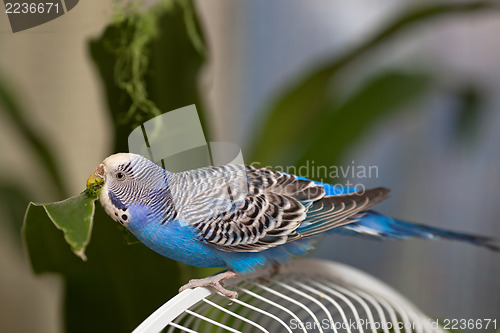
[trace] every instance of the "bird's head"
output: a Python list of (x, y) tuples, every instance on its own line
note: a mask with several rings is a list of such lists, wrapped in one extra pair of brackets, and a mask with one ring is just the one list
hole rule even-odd
[(93, 190), (99, 193), (103, 187), (114, 187), (118, 184), (123, 183), (126, 181), (130, 181), (133, 175), (131, 166), (134, 161), (138, 160), (142, 156), (128, 153), (118, 153), (110, 156), (103, 161), (90, 176), (87, 181), (87, 190)]
[(157, 188), (164, 185), (163, 170), (155, 164), (147, 159), (139, 155), (130, 153), (118, 153), (107, 157), (96, 169), (90, 176), (87, 181), (87, 191), (96, 194), (107, 213), (114, 219), (123, 224), (127, 224), (129, 218), (128, 209), (130, 205), (137, 203), (144, 199), (143, 196), (150, 192), (150, 188)]

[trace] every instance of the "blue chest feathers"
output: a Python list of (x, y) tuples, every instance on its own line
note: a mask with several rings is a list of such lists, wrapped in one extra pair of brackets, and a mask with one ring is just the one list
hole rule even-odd
[(209, 246), (198, 240), (196, 235), (192, 229), (193, 227), (188, 226), (176, 220), (168, 221), (162, 223), (162, 217), (157, 218), (140, 208), (132, 206), (129, 209), (131, 220), (127, 227), (136, 237), (148, 247), (166, 257), (191, 265), (201, 267), (221, 267), (225, 266), (225, 262), (217, 255), (216, 250)]

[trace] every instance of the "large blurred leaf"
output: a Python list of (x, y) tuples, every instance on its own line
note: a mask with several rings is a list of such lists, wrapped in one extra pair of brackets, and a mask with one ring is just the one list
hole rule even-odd
[(339, 162), (342, 153), (363, 137), (368, 129), (378, 123), (378, 121), (398, 110), (402, 110), (411, 102), (422, 95), (430, 85), (431, 81), (428, 76), (395, 72), (381, 74), (367, 82), (342, 105), (338, 107), (333, 106), (317, 119), (317, 125), (311, 130), (305, 132), (308, 139), (305, 147), (297, 152), (296, 164), (301, 165), (306, 161), (314, 160), (317, 165), (334, 165)]
[[(316, 131), (316, 126), (320, 123), (323, 114), (331, 112), (332, 99), (336, 93), (332, 89), (332, 84), (340, 84), (335, 81), (339, 72), (347, 68), (360, 58), (370, 52), (389, 39), (416, 24), (426, 22), (432, 19), (452, 14), (465, 13), (487, 9), (498, 9), (499, 5), (491, 2), (471, 2), (473, 3), (450, 4), (433, 4), (410, 11), (398, 17), (376, 33), (368, 40), (337, 58), (325, 63), (288, 88), (271, 106), (267, 112), (268, 116), (261, 131), (257, 132), (256, 141), (253, 147), (252, 160), (269, 165), (276, 165), (290, 162), (291, 152), (297, 144), (301, 146), (310, 144), (304, 130), (311, 130)], [(337, 139), (337, 134), (332, 132), (331, 138)]]
[(162, 1), (149, 11), (143, 13), (131, 10), (125, 11), (117, 23), (108, 26), (101, 37), (90, 42), (90, 52), (103, 80), (109, 109), (112, 117), (115, 134), (115, 151), (128, 151), (127, 139), (132, 129), (155, 116), (187, 105), (196, 104), (202, 124), (204, 119), (203, 107), (198, 88), (198, 76), (205, 59), (204, 39), (199, 29), (199, 24), (191, 1), (180, 0)]

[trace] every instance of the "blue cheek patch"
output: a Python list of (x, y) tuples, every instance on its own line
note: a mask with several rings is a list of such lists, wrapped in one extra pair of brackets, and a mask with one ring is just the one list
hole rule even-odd
[(119, 209), (125, 209), (127, 208), (118, 198), (113, 192), (109, 191), (108, 192), (108, 196), (110, 199), (113, 205)]

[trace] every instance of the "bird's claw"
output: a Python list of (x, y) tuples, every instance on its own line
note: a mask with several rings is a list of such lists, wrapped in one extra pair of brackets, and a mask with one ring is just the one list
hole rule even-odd
[(198, 287), (202, 287), (211, 286), (221, 293), (223, 295), (229, 298), (234, 299), (238, 299), (238, 294), (236, 291), (232, 291), (227, 289), (223, 287), (222, 281), (228, 279), (236, 277), (237, 276), (236, 272), (228, 271), (213, 276), (201, 279), (193, 279), (179, 289), (179, 292), (189, 289)]

